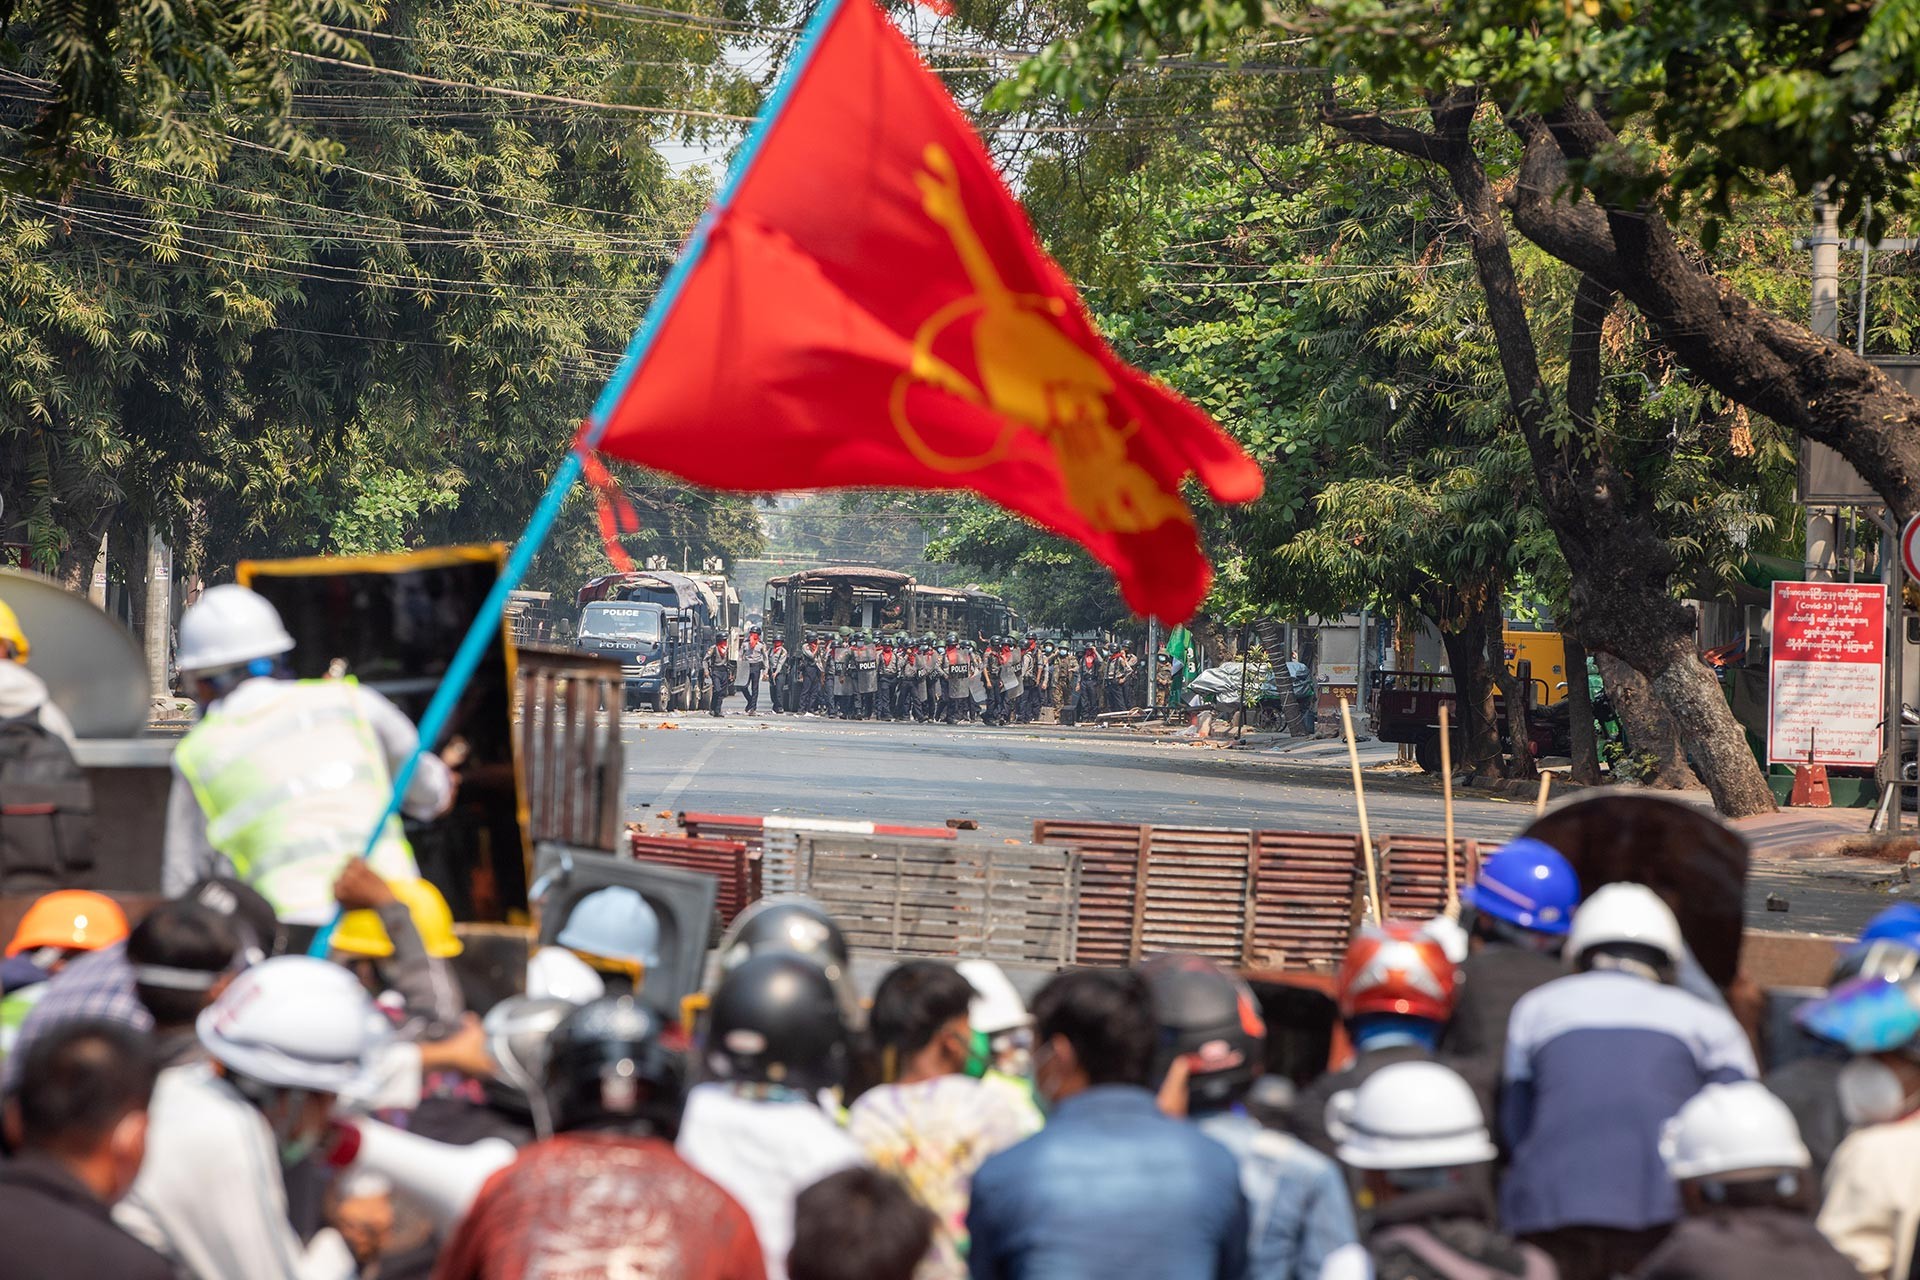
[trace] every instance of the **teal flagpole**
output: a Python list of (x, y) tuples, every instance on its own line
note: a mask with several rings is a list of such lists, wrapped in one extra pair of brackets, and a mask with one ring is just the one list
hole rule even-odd
[[(843, 0), (823, 0), (809, 20), (781, 78), (746, 138), (715, 200), (702, 217), (648, 309), (618, 368), (600, 395), (572, 450), (565, 456), (463, 640), (418, 725), (418, 744), (395, 775), (387, 807), (369, 834), (365, 851), (371, 854), (387, 824), (400, 814), (403, 799), (424, 755), (436, 747), (493, 638), (498, 637), (508, 596), (517, 587), (546, 539), (566, 499), (582, 473), (584, 454), (598, 446), (623, 396), (643, 366), (667, 318), (705, 252), (714, 223), (727, 209), (785, 108)], [(316, 934), (308, 954), (324, 958), (342, 913), (338, 911)]]

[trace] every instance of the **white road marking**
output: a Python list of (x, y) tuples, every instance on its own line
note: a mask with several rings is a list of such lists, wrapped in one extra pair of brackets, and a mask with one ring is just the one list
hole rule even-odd
[(719, 747), (720, 739), (713, 739), (704, 744), (658, 796), (651, 807), (658, 810), (671, 809), (679, 794), (689, 785)]

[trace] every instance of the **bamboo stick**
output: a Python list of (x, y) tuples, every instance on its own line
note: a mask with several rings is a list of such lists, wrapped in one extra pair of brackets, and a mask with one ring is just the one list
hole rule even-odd
[(1536, 818), (1545, 815), (1553, 774), (1543, 771), (1540, 776), (1540, 784), (1535, 809)]
[(1375, 851), (1371, 838), (1357, 744), (1348, 701), (1342, 696), (1339, 703), (1349, 755), (1365, 862), (1369, 899), (1369, 908), (1376, 924), (1384, 922), (1384, 905), (1380, 899), (1378, 873)]

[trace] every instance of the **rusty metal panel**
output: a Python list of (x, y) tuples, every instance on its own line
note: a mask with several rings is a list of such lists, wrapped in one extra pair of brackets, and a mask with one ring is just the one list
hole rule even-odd
[(712, 814), (681, 812), (677, 820), (690, 837), (732, 840), (744, 843), (752, 850), (762, 849), (765, 836), (764, 819), (756, 816)]
[(1135, 824), (1043, 820), (1035, 824), (1036, 843), (1074, 848), (1081, 856), (1081, 888), (1074, 960), (1089, 965), (1123, 965), (1157, 951), (1197, 952), (1229, 965), (1240, 964), (1248, 930), (1248, 907), (1254, 833), (1244, 829), (1158, 826)]
[(723, 929), (759, 896), (759, 855), (741, 842), (671, 836), (651, 836), (635, 831), (628, 834), (630, 853), (636, 860), (678, 867), (711, 875), (718, 881), (717, 909)]
[[(1377, 842), (1387, 915), (1393, 918), (1423, 920), (1439, 915), (1446, 905), (1447, 872), (1444, 837), (1388, 835)], [(1456, 839), (1454, 854), (1457, 885), (1470, 884), (1478, 871), (1479, 849), (1477, 841)]]
[(624, 766), (620, 721), (624, 691), (619, 663), (568, 651), (528, 647), (517, 650), (515, 669), (514, 733), (525, 785), (529, 830), (535, 842), (553, 841), (610, 852), (619, 849)]
[(1251, 968), (1298, 970), (1326, 970), (1337, 966), (1349, 941), (1356, 911), (1357, 868), (1361, 847), (1358, 836), (1286, 831), (1263, 831), (1256, 833), (1256, 871), (1254, 920), (1245, 965)]

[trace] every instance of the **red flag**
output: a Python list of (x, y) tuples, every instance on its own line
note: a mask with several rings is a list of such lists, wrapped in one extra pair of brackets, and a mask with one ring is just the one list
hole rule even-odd
[(581, 452), (583, 476), (593, 491), (599, 528), (604, 548), (615, 573), (624, 574), (633, 571), (633, 561), (619, 539), (623, 536), (639, 532), (640, 526), (637, 512), (617, 481), (593, 452), (583, 448)]
[(976, 135), (938, 81), (871, 0), (839, 0), (729, 199), (713, 213), (706, 240), (631, 381), (610, 387), (598, 411), (601, 450), (711, 487), (748, 491), (857, 486), (968, 488), (1080, 543), (1115, 571), (1129, 605), (1173, 622), (1187, 618), (1205, 595), (1210, 575), (1180, 483), (1190, 471), (1221, 501), (1248, 501), (1262, 490), (1260, 469), (1202, 411), (1119, 359), (1099, 336), (1065, 273), (1045, 253)]

